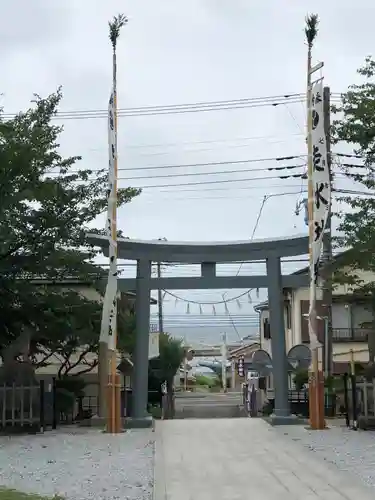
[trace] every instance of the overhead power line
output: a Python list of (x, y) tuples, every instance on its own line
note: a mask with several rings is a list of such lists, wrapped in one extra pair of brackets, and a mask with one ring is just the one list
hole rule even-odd
[[(183, 164), (154, 165), (135, 167), (118, 168), (119, 171), (132, 171), (155, 170), (174, 169), (200, 167), (241, 164), (254, 163), (260, 163), (273, 161), (278, 162), (287, 161), (306, 158), (306, 154), (298, 154), (296, 155), (292, 155), (275, 157), (257, 158), (247, 158), (239, 160), (217, 161), (203, 162), (199, 162)], [(79, 170), (68, 170), (67, 175), (78, 173), (84, 169)], [(84, 170), (91, 170), (91, 172), (101, 172), (104, 170), (98, 169), (94, 170), (88, 169)], [(266, 170), (278, 170), (279, 167), (270, 167)], [(59, 175), (59, 172), (49, 172), (48, 175)]]
[[(245, 178), (229, 179), (206, 181), (202, 181), (182, 183), (170, 184), (151, 185), (137, 186), (133, 186), (134, 188), (143, 189), (151, 189), (167, 187), (197, 186), (206, 185), (228, 183), (240, 182), (257, 181), (263, 180), (286, 179), (297, 178), (302, 179), (300, 178), (306, 174), (290, 174), (292, 175), (276, 176), (271, 176), (257, 177)], [(121, 178), (120, 176), (119, 180), (126, 180), (126, 178)]]
[[(287, 194), (299, 194), (301, 191), (301, 186), (296, 184), (292, 185), (288, 185), (278, 183), (280, 184), (257, 185), (245, 186), (212, 187), (214, 188), (205, 187), (201, 188), (177, 189), (163, 189), (159, 190), (157, 194), (167, 194), (169, 199), (173, 199), (168, 195), (172, 194), (191, 193), (204, 193), (225, 191), (227, 193), (235, 191), (243, 191), (265, 189), (269, 190), (272, 189), (280, 189), (291, 188), (289, 189), (299, 188), (298, 192), (291, 192)], [(146, 196), (150, 196), (150, 193), (144, 192), (143, 191), (141, 199), (145, 199)]]
[[(145, 106), (125, 108), (119, 108), (118, 112), (120, 116), (137, 116), (154, 114), (178, 113), (200, 111), (212, 111), (216, 109), (233, 109), (238, 107), (275, 106), (287, 103), (305, 101), (306, 96), (305, 92), (301, 93), (296, 93), (257, 97), (244, 98), (227, 100), (207, 101), (199, 101), (191, 103)], [(107, 109), (87, 109), (85, 110), (79, 110), (61, 111), (57, 112), (55, 118), (59, 119), (77, 119), (98, 118), (107, 117), (108, 112)], [(341, 99), (341, 94), (332, 92), (331, 97), (334, 101)], [(4, 118), (13, 118), (17, 113), (12, 113), (8, 112), (3, 114)]]
[[(132, 185), (133, 188), (140, 189), (156, 189), (168, 187), (200, 186), (205, 185), (218, 184), (222, 184), (240, 182), (244, 182), (266, 180), (272, 180), (279, 179), (283, 180), (292, 179), (307, 179), (307, 175), (304, 171), (303, 173), (292, 174), (276, 176), (252, 177), (242, 178), (236, 178), (217, 180), (209, 180), (193, 182), (182, 183), (149, 185), (137, 186)], [(334, 176), (342, 179), (348, 177), (344, 174), (337, 174)], [(130, 180), (126, 177), (119, 177), (119, 180)], [(156, 179), (159, 177), (156, 176), (152, 177), (147, 177), (151, 179)], [(173, 178), (173, 175), (168, 176)], [(296, 185), (291, 187), (297, 187)]]
[[(245, 141), (269, 140), (276, 139), (283, 139), (285, 140), (292, 137), (300, 137), (306, 134), (300, 133), (292, 133), (294, 134), (278, 135), (252, 136), (247, 136), (231, 138), (224, 138), (204, 140), (190, 141), (186, 141), (167, 143), (139, 144), (134, 144), (126, 145), (126, 149), (133, 149), (156, 148), (166, 148), (178, 146), (207, 144), (226, 143)], [(90, 148), (90, 151), (96, 151), (103, 150), (107, 151), (107, 148)]]
[(300, 164), (298, 165), (288, 165), (276, 167), (243, 169), (225, 170), (220, 171), (216, 170), (203, 172), (194, 172), (172, 173), (164, 174), (160, 175), (132, 176), (128, 176), (124, 178), (118, 178), (121, 179), (132, 180), (155, 179), (178, 178), (182, 177), (199, 176), (221, 175), (224, 174), (245, 173), (260, 172), (281, 171), (286, 170), (292, 170), (306, 167), (306, 164)]
[[(119, 116), (137, 116), (155, 114), (179, 113), (201, 111), (211, 111), (217, 109), (232, 109), (237, 107), (270, 106), (276, 106), (292, 100), (297, 102), (306, 98), (304, 93), (299, 93), (295, 94), (290, 94), (260, 97), (255, 97), (227, 100), (207, 101), (179, 104), (175, 104), (148, 106), (133, 107), (127, 108), (119, 108), (118, 113)], [(66, 119), (98, 118), (107, 117), (108, 109), (89, 109), (87, 110), (79, 110), (61, 111), (57, 112), (55, 118)], [(17, 113), (8, 113), (2, 115), (7, 118), (14, 116)]]
[[(153, 179), (178, 178), (183, 177), (199, 176), (216, 175), (242, 173), (259, 172), (274, 171), (291, 170), (301, 168), (303, 168), (307, 165), (304, 164), (300, 165), (296, 165), (275, 167), (252, 169), (240, 169), (219, 171), (199, 172), (172, 173), (161, 175), (151, 177)], [(150, 180), (150, 176), (138, 176), (134, 177), (127, 177), (127, 180), (148, 179)]]

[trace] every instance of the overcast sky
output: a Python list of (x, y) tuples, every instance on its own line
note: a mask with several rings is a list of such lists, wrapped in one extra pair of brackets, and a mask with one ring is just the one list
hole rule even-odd
[[(309, 11), (320, 15), (320, 30), (313, 54), (314, 62), (324, 60), (325, 83), (337, 94), (359, 79), (354, 73), (372, 49), (375, 4), (372, 0), (338, 1), (269, 0), (265, 2), (250, 2), (246, 0), (106, 0), (33, 0), (14, 0), (0, 4), (2, 27), (0, 34), (1, 100), (6, 113), (26, 108), (34, 92), (44, 96), (63, 86), (62, 111), (106, 109), (111, 83), (111, 53), (107, 23), (115, 14), (124, 12), (129, 19), (118, 44), (118, 99), (120, 108), (128, 108), (278, 96), (305, 92), (306, 48), (304, 41), (304, 18)], [(305, 106), (301, 101), (277, 106), (248, 107), (206, 112), (122, 117), (119, 121), (119, 149), (120, 185), (148, 186), (163, 185), (167, 187), (145, 189), (140, 198), (119, 210), (119, 226), (130, 238), (149, 239), (165, 237), (171, 240), (234, 240), (251, 238), (263, 196), (291, 191), (295, 194), (269, 199), (264, 205), (255, 237), (277, 237), (306, 232), (302, 216), (294, 216), (295, 203), (300, 199), (301, 180), (253, 180), (258, 177), (279, 175), (259, 169), (281, 165), (276, 160), (230, 164), (234, 161), (305, 155)], [(98, 169), (107, 166), (107, 119), (65, 120), (65, 130), (61, 142), (64, 154), (79, 154), (83, 156), (82, 166)], [(212, 306), (202, 306), (210, 327), (195, 334), (209, 341), (218, 338), (217, 330), (227, 329), (230, 338), (237, 338), (227, 319), (212, 316)], [(184, 319), (186, 306), (170, 297), (165, 305), (166, 323), (179, 313)], [(199, 301), (219, 301), (222, 292), (182, 292), (178, 296)], [(193, 164), (210, 162), (229, 162), (223, 165), (160, 169), (139, 171), (140, 167)], [(245, 295), (241, 300), (241, 314), (253, 314)], [(227, 183), (206, 184), (212, 180), (251, 179)], [(244, 265), (243, 271), (260, 272), (259, 266)], [(233, 315), (239, 314), (237, 302), (227, 305)], [(178, 173), (186, 176), (156, 179), (155, 176)], [(198, 186), (172, 186), (176, 184), (204, 182)], [(226, 175), (208, 174), (224, 170), (237, 171)], [(191, 305), (191, 314), (200, 314), (199, 306)], [(137, 182), (126, 177), (149, 176)], [(286, 265), (286, 270), (293, 271), (297, 263)], [(227, 297), (234, 297), (242, 291), (230, 291)], [(218, 313), (225, 314), (224, 306), (217, 306)], [(226, 273), (239, 267), (224, 266)], [(193, 176), (194, 172), (207, 172), (207, 175)], [(187, 335), (195, 329), (186, 327)], [(103, 217), (97, 224), (104, 225)]]

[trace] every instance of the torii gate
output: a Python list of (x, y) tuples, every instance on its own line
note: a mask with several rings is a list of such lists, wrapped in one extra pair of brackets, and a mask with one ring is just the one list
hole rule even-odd
[[(134, 426), (146, 426), (149, 419), (147, 411), (148, 389), (148, 359), (150, 308), (150, 290), (167, 289), (165, 290), (267, 288), (268, 294), (275, 397), (274, 424), (290, 423), (291, 416), (288, 401), (288, 367), (285, 344), (284, 305), (283, 288), (298, 288), (308, 285), (308, 277), (304, 275), (282, 275), (280, 258), (304, 255), (308, 254), (308, 236), (295, 236), (286, 238), (245, 241), (208, 243), (174, 242), (156, 240), (147, 241), (118, 238), (118, 258), (137, 261), (137, 278), (118, 278), (118, 287), (121, 292), (136, 290), (136, 343), (134, 357), (134, 370), (132, 416)], [(233, 276), (216, 276), (216, 263), (252, 261), (265, 260), (267, 275)], [(201, 277), (151, 277), (151, 262), (163, 262), (183, 264), (199, 264), (201, 268)], [(90, 233), (87, 238), (92, 245), (101, 247), (105, 255), (108, 255), (108, 238)]]

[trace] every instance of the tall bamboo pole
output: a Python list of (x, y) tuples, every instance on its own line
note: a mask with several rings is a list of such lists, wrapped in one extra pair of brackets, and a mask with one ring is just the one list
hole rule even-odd
[[(113, 70), (112, 75), (113, 79), (112, 86), (114, 114), (114, 129), (115, 133), (114, 154), (114, 202), (112, 206), (112, 218), (111, 235), (112, 239), (115, 243), (115, 251), (112, 263), (117, 272), (117, 203), (118, 165), (117, 142), (118, 118), (117, 89), (117, 43), (120, 33), (121, 28), (127, 23), (127, 18), (121, 14), (114, 17), (112, 22), (109, 22), (109, 36), (112, 47), (112, 64)], [(117, 374), (117, 328), (112, 333), (113, 339), (110, 351), (110, 374), (108, 388), (108, 392), (109, 412), (107, 412), (107, 431), (113, 433), (121, 432), (121, 411), (120, 406), (116, 404), (118, 388), (119, 378)], [(116, 303), (117, 301), (117, 285), (116, 287)], [(117, 306), (115, 312), (117, 317)], [(113, 324), (117, 325), (117, 321)]]
[[(318, 32), (318, 16), (314, 14), (306, 17), (306, 23), (305, 34), (308, 47), (307, 62), (307, 135), (308, 169), (308, 204), (309, 226), (309, 248), (310, 276), (313, 276), (314, 270), (314, 263), (312, 249), (314, 237), (313, 217), (314, 211), (313, 174), (312, 113), (311, 107), (312, 93), (312, 48)], [(312, 364), (311, 368), (312, 374), (312, 379), (309, 385), (310, 418), (311, 428), (319, 428), (320, 402), (320, 392), (318, 389), (320, 381), (319, 366), (319, 355), (317, 345), (312, 346)], [(316, 298), (316, 287), (313, 279), (310, 279), (310, 301), (309, 324), (309, 331), (310, 341), (316, 335), (317, 329)]]

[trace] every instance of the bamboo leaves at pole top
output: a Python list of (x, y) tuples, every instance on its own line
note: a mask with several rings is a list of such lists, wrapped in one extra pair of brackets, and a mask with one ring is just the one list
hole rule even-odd
[(318, 26), (319, 22), (318, 15), (316, 14), (311, 14), (306, 17), (306, 22), (305, 33), (306, 39), (309, 49), (311, 49), (316, 38), (318, 33)]
[(109, 25), (109, 37), (114, 51), (116, 50), (117, 42), (117, 41), (119, 37), (121, 28), (128, 22), (128, 18), (124, 15), (123, 14), (119, 14), (113, 18), (113, 20), (108, 23)]

